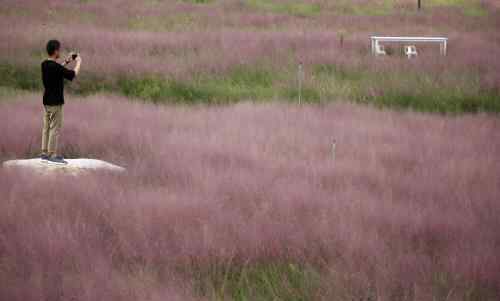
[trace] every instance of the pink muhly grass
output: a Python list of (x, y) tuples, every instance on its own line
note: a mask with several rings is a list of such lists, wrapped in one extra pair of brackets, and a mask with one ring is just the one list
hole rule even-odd
[[(412, 289), (415, 298), (436, 295), (436, 285), (457, 297), (474, 287), (497, 293), (500, 285), (499, 235), (500, 123), (495, 115), (470, 115), (453, 117), (407, 112), (378, 111), (372, 108), (343, 104), (323, 106), (298, 106), (274, 103), (258, 105), (248, 103), (218, 107), (157, 106), (131, 102), (114, 96), (99, 95), (83, 99), (69, 97), (65, 110), (65, 123), (62, 135), (62, 151), (70, 156), (94, 157), (125, 166), (127, 174), (90, 173), (76, 177), (61, 175), (40, 177), (27, 170), (0, 169), (0, 283), (0, 300), (35, 300), (56, 298), (84, 300), (108, 299), (115, 300), (159, 299), (176, 295), (181, 300), (192, 298), (189, 271), (223, 262), (242, 264), (275, 261), (308, 263), (325, 269), (324, 298), (335, 297), (335, 284), (353, 291), (373, 290), (381, 299)], [(16, 101), (2, 104), (0, 112), (0, 158), (5, 159), (21, 158), (38, 151), (41, 121), (40, 95), (25, 94)], [(332, 160), (331, 145), (333, 138), (337, 141), (336, 159)]]
[[(237, 5), (228, 1), (216, 1), (207, 5), (198, 5), (169, 1), (149, 5), (128, 0), (124, 1), (102, 2), (94, 1), (86, 4), (64, 1), (51, 1), (49, 6), (35, 1), (7, 1), (4, 13), (0, 19), (0, 39), (9, 42), (0, 44), (0, 56), (6, 61), (32, 65), (42, 58), (46, 41), (57, 36), (69, 50), (79, 50), (85, 59), (85, 72), (102, 76), (107, 75), (115, 81), (116, 76), (141, 76), (146, 73), (184, 79), (199, 74), (218, 74), (240, 65), (266, 64), (278, 70), (296, 65), (299, 60), (307, 64), (329, 64), (342, 63), (354, 68), (360, 61), (369, 66), (373, 59), (369, 54), (369, 36), (374, 34), (391, 35), (444, 35), (450, 38), (448, 58), (439, 58), (437, 49), (425, 46), (419, 47), (426, 58), (418, 59), (423, 71), (432, 75), (444, 65), (450, 73), (456, 76), (477, 77), (485, 88), (498, 88), (500, 83), (499, 66), (494, 49), (498, 48), (498, 10), (490, 9), (486, 16), (476, 17), (464, 17), (459, 10), (448, 7), (427, 10), (422, 14), (407, 13), (408, 8), (394, 10), (391, 16), (350, 15), (341, 13), (341, 4), (321, 4), (325, 7), (315, 18), (302, 18), (296, 16), (262, 11), (243, 5)], [(137, 19), (151, 22), (182, 23), (178, 27), (157, 31), (153, 28), (136, 29), (131, 24)], [(383, 63), (400, 72), (406, 61), (392, 60)], [(338, 43), (342, 33), (345, 41), (342, 49)], [(350, 6), (363, 5), (365, 0)], [(405, 1), (405, 5), (415, 1)]]

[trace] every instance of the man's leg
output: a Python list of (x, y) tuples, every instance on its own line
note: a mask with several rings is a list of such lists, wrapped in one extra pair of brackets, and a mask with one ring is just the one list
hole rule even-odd
[(49, 134), (50, 116), (50, 112), (46, 109), (48, 108), (44, 106), (43, 124), (42, 137), (42, 142), (41, 151), (42, 155), (47, 155), (48, 153), (48, 146)]
[(60, 129), (62, 125), (63, 117), (63, 113), (62, 106), (50, 106), (49, 109), (50, 114), (49, 119), (50, 120), (49, 124), (49, 128), (48, 151), (49, 156), (57, 156), (57, 149), (60, 132)]

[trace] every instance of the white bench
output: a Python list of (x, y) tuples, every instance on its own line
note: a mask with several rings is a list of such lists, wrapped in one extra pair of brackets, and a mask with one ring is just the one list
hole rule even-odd
[(373, 55), (378, 55), (378, 50), (381, 49), (380, 44), (382, 42), (393, 42), (404, 43), (408, 42), (415, 43), (423, 43), (421, 42), (430, 43), (440, 43), (440, 53), (445, 56), (447, 53), (447, 46), (448, 38), (442, 37), (402, 37), (380, 36), (371, 36), (371, 50)]

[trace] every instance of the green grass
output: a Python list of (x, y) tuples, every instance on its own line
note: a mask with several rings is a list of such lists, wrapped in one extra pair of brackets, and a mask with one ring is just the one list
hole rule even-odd
[[(399, 109), (410, 109), (420, 111), (446, 113), (481, 112), (500, 112), (500, 92), (493, 90), (481, 90), (479, 82), (471, 77), (453, 79), (451, 75), (445, 75), (449, 82), (438, 82), (432, 75), (420, 72), (400, 74), (379, 74), (365, 68), (330, 65), (313, 66), (311, 77), (304, 85), (300, 94), (302, 103), (316, 103), (343, 100)], [(69, 93), (80, 95), (86, 95), (102, 92), (118, 93), (128, 97), (156, 103), (215, 104), (232, 103), (243, 100), (258, 101), (283, 100), (298, 103), (299, 95), (294, 70), (284, 70), (280, 72), (261, 66), (238, 66), (221, 75), (215, 76), (206, 74), (184, 81), (152, 75), (146, 75), (134, 77), (101, 77), (87, 73), (66, 88)], [(25, 67), (5, 63), (0, 65), (0, 86), (5, 94), (15, 90), (36, 91), (42, 90), (39, 66)]]
[(172, 80), (167, 80), (157, 77), (147, 77), (140, 79), (135, 79), (123, 78), (118, 81), (118, 90), (128, 97), (139, 98), (157, 103), (168, 101), (189, 103), (206, 102), (212, 102), (215, 95), (209, 90), (192, 83), (188, 83)]
[(362, 5), (353, 5), (351, 1), (345, 0), (340, 1), (336, 2), (337, 8), (335, 12), (342, 15), (349, 14), (347, 15), (370, 16), (379, 16), (388, 15), (393, 12), (394, 5), (394, 1), (389, 0), (371, 1), (367, 2)]
[(0, 85), (6, 87), (23, 90), (31, 90), (29, 91), (39, 90), (42, 88), (41, 77), (41, 70), (38, 65), (38, 68), (32, 67), (25, 67), (14, 65), (7, 63), (3, 63), (5, 64), (0, 64)]
[[(403, 13), (411, 13), (416, 12), (417, 5), (417, 1), (415, 0), (415, 9), (409, 11), (405, 8), (404, 10), (399, 10), (394, 0), (378, 0), (368, 1), (362, 5), (353, 5), (351, 1), (345, 0), (340, 0), (333, 3), (332, 10), (337, 14), (346, 15), (344, 14), (362, 16), (380, 16), (389, 15), (396, 12)], [(444, 7), (458, 9), (466, 16), (471, 17), (480, 17), (485, 16), (489, 13), (486, 8), (482, 6), (480, 0), (422, 0), (422, 6), (424, 10)]]
[(195, 18), (189, 14), (177, 14), (176, 16), (172, 15), (161, 17), (142, 16), (140, 15), (131, 18), (128, 22), (128, 28), (134, 30), (148, 31), (155, 32), (171, 31), (177, 29), (185, 29), (195, 23)]
[(269, 11), (274, 13), (287, 14), (296, 16), (300, 16), (304, 17), (313, 16), (321, 12), (321, 6), (316, 3), (305, 3), (301, 1), (286, 1), (278, 2), (280, 1), (257, 0), (247, 0), (246, 3), (250, 6), (262, 10)]
[(194, 281), (196, 294), (202, 297), (208, 297), (212, 300), (235, 300), (239, 301), (254, 300), (268, 300), (301, 301), (313, 300), (318, 293), (320, 288), (320, 281), (321, 277), (319, 273), (315, 268), (291, 263), (268, 263), (264, 264), (256, 264), (243, 266), (234, 264), (215, 265), (208, 268), (194, 268), (188, 278), (195, 279)]
[[(118, 81), (118, 90), (129, 97), (145, 99), (156, 103), (167, 102), (188, 103), (192, 104), (197, 103), (222, 104), (235, 102), (240, 100), (261, 101), (276, 99), (284, 99), (298, 102), (299, 94), (295, 83), (282, 85), (287, 80), (286, 76), (270, 70), (241, 66), (235, 68), (224, 75), (216, 77), (202, 76), (191, 81), (181, 81), (151, 76), (138, 79), (124, 78)], [(321, 99), (318, 91), (305, 85), (301, 91), (301, 101), (306, 102), (317, 102)]]
[(213, 2), (215, 0), (183, 0), (184, 2), (198, 4), (205, 4)]
[(361, 102), (370, 102), (382, 107), (391, 107), (401, 109), (405, 109), (410, 108), (419, 111), (444, 113), (483, 112), (500, 112), (500, 100), (499, 96), (491, 92), (486, 92), (475, 95), (470, 95), (466, 93), (456, 93), (448, 91), (439, 91), (435, 90), (417, 94), (411, 94), (395, 91), (391, 91), (382, 95), (374, 97), (372, 100), (368, 101), (361, 99), (357, 99)]
[(366, 76), (365, 71), (349, 68), (343, 66), (331, 64), (321, 64), (323, 65), (318, 65), (314, 67), (313, 71), (314, 75), (322, 77), (334, 78), (334, 79), (342, 81), (358, 81), (362, 80)]
[[(335, 296), (335, 300), (360, 300), (364, 301), (377, 300), (377, 288), (367, 282), (364, 287), (356, 287), (359, 283), (355, 275), (334, 272), (331, 265), (328, 271), (309, 264), (301, 264), (277, 260), (272, 262), (244, 264), (230, 262), (220, 263), (214, 263), (202, 266), (198, 265), (182, 266), (177, 271), (191, 281), (194, 290), (195, 296), (218, 301), (227, 300), (244, 301), (257, 300), (294, 301), (325, 300), (329, 297)], [(452, 292), (457, 296), (462, 296), (461, 300), (475, 301), (484, 300), (493, 300), (498, 296), (494, 286), (479, 286), (474, 283), (461, 282), (448, 273), (442, 272), (433, 274), (431, 293), (435, 300), (447, 300)], [(394, 290), (393, 300), (413, 300), (417, 292), (414, 287), (401, 287)], [(150, 269), (139, 269), (150, 272), (142, 273), (138, 280), (145, 277), (149, 282), (154, 281), (154, 268)], [(457, 282), (462, 285), (457, 291)]]
[(318, 83), (317, 89), (321, 90), (322, 98), (335, 98), (348, 99), (356, 102), (375, 105), (381, 107), (389, 107), (399, 109), (409, 109), (426, 112), (451, 113), (478, 112), (500, 112), (500, 92), (495, 90), (481, 90), (479, 82), (472, 77), (454, 78), (452, 74), (445, 75), (450, 82), (445, 83), (437, 81), (433, 76), (424, 72), (406, 73), (402, 74), (396, 73), (385, 74), (381, 73), (375, 73), (367, 69), (329, 65), (319, 65), (314, 68), (313, 73)]
[(149, 76), (139, 79), (123, 78), (119, 80), (118, 85), (119, 90), (124, 94), (131, 97), (136, 97), (156, 102), (162, 102), (167, 101), (174, 102), (197, 103), (227, 103), (242, 99), (255, 100), (272, 98), (277, 94), (273, 85), (276, 75), (269, 71), (252, 68), (242, 67), (238, 67), (230, 71), (227, 75), (214, 78), (206, 76), (202, 76), (191, 81), (182, 82), (177, 80), (160, 78), (162, 77)]
[(15, 89), (10, 87), (6, 87), (0, 86), (0, 103), (13, 100), (14, 99), (19, 99), (15, 96), (17, 96), (21, 93), (23, 93), (23, 90)]
[(488, 15), (488, 10), (482, 5), (480, 0), (429, 0), (428, 2), (422, 1), (424, 4), (432, 8), (435, 7), (453, 7), (461, 10), (464, 15), (472, 17), (480, 17)]

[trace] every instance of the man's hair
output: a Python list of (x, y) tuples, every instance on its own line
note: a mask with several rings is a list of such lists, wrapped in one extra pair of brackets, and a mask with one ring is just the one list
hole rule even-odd
[(52, 56), (55, 52), (56, 51), (60, 49), (60, 42), (57, 40), (51, 40), (47, 42), (46, 49), (49, 56)]

